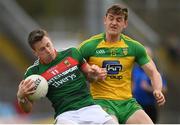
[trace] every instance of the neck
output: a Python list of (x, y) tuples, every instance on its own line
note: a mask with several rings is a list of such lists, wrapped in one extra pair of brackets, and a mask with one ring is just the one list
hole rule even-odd
[(110, 42), (114, 42), (119, 41), (120, 35), (121, 34), (114, 35), (106, 33), (106, 41)]

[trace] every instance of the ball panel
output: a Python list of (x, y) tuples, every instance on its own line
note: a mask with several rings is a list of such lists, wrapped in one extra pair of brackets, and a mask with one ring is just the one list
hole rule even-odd
[(33, 94), (28, 96), (29, 99), (31, 100), (35, 100), (45, 97), (48, 91), (48, 83), (46, 79), (40, 75), (34, 74), (35, 75), (31, 75), (24, 80), (32, 79), (34, 81), (35, 85), (35, 93), (33, 93)]

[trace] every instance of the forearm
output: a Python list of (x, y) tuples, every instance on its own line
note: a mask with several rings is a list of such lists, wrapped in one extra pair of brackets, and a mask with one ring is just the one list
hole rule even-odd
[(146, 80), (143, 80), (141, 83), (141, 88), (147, 92), (152, 93), (153, 91), (153, 90), (152, 86), (148, 84)]
[(31, 112), (32, 108), (33, 101), (32, 103), (31, 101), (26, 98), (28, 97), (22, 98), (17, 97), (18, 99), (18, 103), (22, 110), (27, 113)]
[(90, 82), (94, 82), (98, 80), (98, 77), (95, 75), (91, 73), (88, 73), (86, 76), (88, 81)]
[(89, 82), (90, 81), (91, 82), (99, 80), (104, 80), (104, 78), (105, 78), (107, 74), (106, 70), (101, 68), (96, 65), (94, 65), (90, 66), (90, 65), (86, 63), (87, 64), (83, 65), (82, 71), (84, 72)]
[(22, 110), (27, 113), (31, 112), (33, 103), (33, 101), (31, 101), (26, 97), (29, 95), (34, 93), (35, 91), (34, 89), (35, 85), (33, 80), (22, 80), (19, 85), (17, 95), (18, 103)]
[(154, 91), (155, 90), (162, 91), (162, 80), (161, 76), (159, 72), (156, 72), (152, 74), (151, 79), (151, 83)]
[(160, 74), (157, 70), (153, 62), (151, 61), (147, 64), (146, 64), (143, 66), (142, 67), (144, 70), (148, 75), (151, 80), (151, 82), (153, 89), (153, 94), (156, 99), (157, 102), (159, 106), (163, 105), (165, 103), (165, 99), (163, 94), (162, 91), (162, 79)]
[(86, 76), (87, 80), (90, 82), (96, 81), (95, 80), (97, 77), (96, 78), (94, 74), (93, 76), (93, 72), (92, 69), (90, 65), (86, 63), (86, 64), (83, 65), (82, 70)]
[(162, 80), (160, 75), (159, 72), (154, 76), (153, 75), (152, 82), (151, 80), (153, 89), (153, 94), (157, 102), (157, 103), (159, 106), (164, 105), (165, 101), (165, 98), (162, 92)]
[(146, 64), (143, 66), (142, 67), (148, 76), (150, 78), (153, 90), (158, 90), (159, 91), (160, 90), (161, 92), (162, 88), (162, 81), (160, 73), (158, 72), (156, 67), (153, 61), (152, 60), (147, 64)]

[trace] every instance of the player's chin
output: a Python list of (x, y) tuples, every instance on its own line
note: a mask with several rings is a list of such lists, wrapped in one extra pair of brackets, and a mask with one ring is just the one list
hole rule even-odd
[(162, 102), (157, 104), (160, 106), (163, 106), (165, 103), (166, 102)]
[(161, 106), (165, 104), (165, 100), (161, 100), (157, 102), (159, 106)]
[(120, 33), (115, 30), (111, 30), (110, 29), (109, 34), (114, 35), (118, 35)]
[(52, 62), (54, 60), (50, 57), (48, 57), (45, 61), (46, 64), (48, 64)]

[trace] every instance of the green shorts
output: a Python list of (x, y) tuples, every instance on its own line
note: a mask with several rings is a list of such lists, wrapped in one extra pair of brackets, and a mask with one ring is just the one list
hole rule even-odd
[(115, 115), (117, 117), (120, 124), (125, 124), (128, 118), (136, 111), (140, 109), (142, 109), (142, 108), (133, 97), (132, 99), (124, 100), (111, 100), (99, 99), (95, 99), (96, 104), (99, 104), (105, 111), (111, 115)]

